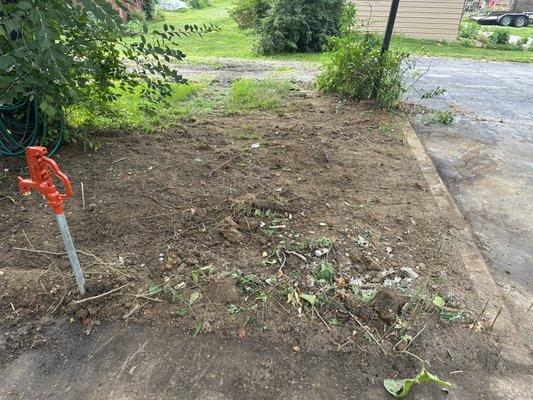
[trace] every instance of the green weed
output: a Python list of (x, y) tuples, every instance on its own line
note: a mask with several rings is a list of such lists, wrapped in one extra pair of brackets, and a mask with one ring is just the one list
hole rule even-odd
[(426, 125), (432, 125), (430, 124), (440, 123), (446, 125), (450, 125), (454, 122), (455, 118), (454, 114), (449, 111), (431, 111), (427, 113), (422, 117), (422, 123)]
[(280, 109), (284, 100), (293, 86), (289, 81), (279, 81), (271, 79), (266, 80), (240, 79), (232, 83), (230, 94), (226, 101), (225, 108), (227, 113), (232, 114), (247, 110), (257, 110)]
[[(182, 118), (190, 114), (189, 100), (202, 89), (205, 85), (195, 83), (174, 85), (172, 95), (168, 100), (168, 104), (161, 104), (155, 109), (148, 111), (144, 109), (141, 99), (141, 88), (137, 88), (133, 93), (125, 92), (117, 87), (116, 92), (122, 94), (117, 100), (96, 108), (97, 113), (89, 113), (88, 109), (82, 106), (69, 111), (67, 121), (70, 126), (81, 131), (105, 129), (142, 129), (148, 132), (153, 132), (156, 127), (164, 127), (176, 123)], [(95, 106), (90, 108), (94, 110)]]

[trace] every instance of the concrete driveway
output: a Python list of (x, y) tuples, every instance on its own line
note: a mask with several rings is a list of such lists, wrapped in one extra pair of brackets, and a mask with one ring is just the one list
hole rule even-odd
[[(420, 60), (419, 67), (426, 72), (415, 84), (409, 95), (412, 101), (436, 109), (448, 109), (456, 114), (456, 121), (448, 126), (441, 124), (424, 125), (419, 117), (413, 122), (414, 128), (422, 140), (443, 179), (474, 230), (485, 257), (495, 270), (497, 276), (509, 278), (531, 294), (533, 288), (533, 64), (484, 62), (480, 61), (427, 58)], [(437, 86), (447, 89), (446, 95), (420, 101), (420, 92), (433, 89)]]

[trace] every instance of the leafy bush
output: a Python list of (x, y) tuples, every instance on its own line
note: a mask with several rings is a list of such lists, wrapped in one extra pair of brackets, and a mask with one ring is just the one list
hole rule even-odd
[(37, 100), (44, 115), (49, 119), (54, 119), (69, 107), (82, 104), (95, 112), (106, 103), (119, 97), (116, 86), (126, 92), (140, 88), (140, 96), (147, 105), (164, 99), (172, 94), (172, 84), (185, 82), (178, 72), (163, 62), (181, 61), (185, 56), (183, 52), (168, 45), (176, 38), (214, 29), (210, 26), (205, 29), (188, 26), (181, 29), (165, 24), (162, 30), (151, 32), (152, 38), (145, 36), (149, 28), (145, 25), (138, 41), (127, 36), (127, 26), (107, 0), (80, 0), (75, 3), (62, 0), (50, 0), (43, 2), (24, 0), (16, 0), (9, 3), (0, 2), (0, 46), (3, 54), (0, 60), (0, 104), (12, 105), (20, 99), (28, 98)]
[(191, 8), (196, 9), (202, 9), (211, 6), (211, 1), (209, 0), (186, 0), (187, 5)]
[(255, 39), (255, 49), (261, 54), (271, 54), (289, 52), (316, 52), (321, 51), (328, 37), (338, 35), (341, 29), (343, 11), (348, 0), (238, 0), (231, 12), (233, 18), (242, 29), (251, 29)]
[(475, 21), (468, 19), (463, 19), (463, 20), (460, 25), (460, 31), (459, 36), (460, 38), (469, 39), (476, 39), (479, 34), (480, 28), (479, 30), (479, 26)]
[(364, 34), (353, 33), (329, 41), (332, 49), (330, 57), (325, 63), (323, 72), (317, 79), (318, 88), (326, 92), (337, 93), (348, 99), (359, 100), (375, 98), (380, 105), (387, 108), (395, 107), (408, 89), (403, 82), (404, 68), (412, 68), (411, 63), (405, 63), (405, 67), (401, 65), (407, 58), (409, 54), (390, 50), (382, 55), (380, 38), (376, 35), (368, 33)]
[(512, 50), (519, 51), (523, 50), (523, 40), (513, 44), (509, 43), (510, 37), (510, 32), (506, 29), (496, 29), (492, 34), (487, 41), (485, 47), (491, 49), (508, 50)]
[(274, 0), (272, 6), (262, 21), (261, 28), (257, 33), (257, 40), (256, 47), (257, 51), (263, 54), (271, 54), (289, 52), (316, 52), (321, 51), (328, 37), (339, 35), (341, 19), (346, 0)]
[(262, 19), (266, 17), (271, 5), (271, 0), (237, 0), (234, 7), (230, 11), (230, 15), (241, 29), (251, 29), (253, 28), (260, 29)]
[(510, 35), (508, 31), (503, 29), (498, 29), (494, 31), (490, 37), (489, 41), (491, 44), (502, 45), (507, 44), (509, 43)]

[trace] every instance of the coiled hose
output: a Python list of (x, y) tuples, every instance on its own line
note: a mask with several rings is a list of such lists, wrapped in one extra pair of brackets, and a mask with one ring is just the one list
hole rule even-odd
[[(47, 122), (43, 118), (39, 106), (39, 102), (29, 97), (25, 97), (12, 105), (0, 105), (0, 155), (13, 157), (20, 156), (24, 156), (26, 147), (30, 146), (47, 144), (49, 129)], [(58, 133), (54, 143), (48, 153), (49, 155), (53, 155), (61, 145), (63, 137), (63, 123), (61, 122), (58, 129)]]

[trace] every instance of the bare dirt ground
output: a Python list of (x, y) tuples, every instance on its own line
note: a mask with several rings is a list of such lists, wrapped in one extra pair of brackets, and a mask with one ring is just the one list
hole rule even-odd
[[(295, 90), (282, 110), (234, 115), (217, 114), (190, 119), (174, 129), (156, 134), (110, 132), (101, 135), (102, 149), (88, 153), (80, 146), (65, 146), (56, 159), (73, 180), (78, 194), (67, 206), (67, 214), (87, 278), (88, 298), (112, 291), (109, 295), (80, 303), (51, 211), (37, 195), (24, 200), (17, 192), (16, 177), (25, 173), (23, 160), (1, 159), (0, 212), (3, 221), (0, 239), (0, 377), (0, 396), (27, 398), (123, 398), (322, 398), (329, 396), (352, 399), (359, 392), (370, 398), (384, 397), (382, 378), (415, 376), (420, 363), (400, 350), (406, 349), (424, 359), (429, 370), (456, 385), (445, 391), (431, 384), (414, 390), (419, 398), (528, 398), (519, 386), (517, 393), (502, 390), (497, 382), (526, 374), (525, 366), (504, 359), (498, 337), (491, 334), (462, 262), (455, 251), (450, 219), (438, 208), (408, 146), (393, 127), (402, 124), (398, 118), (371, 106), (347, 104), (311, 91)], [(432, 304), (436, 294), (447, 301), (444, 309)], [(83, 182), (85, 206), (79, 191)]]

